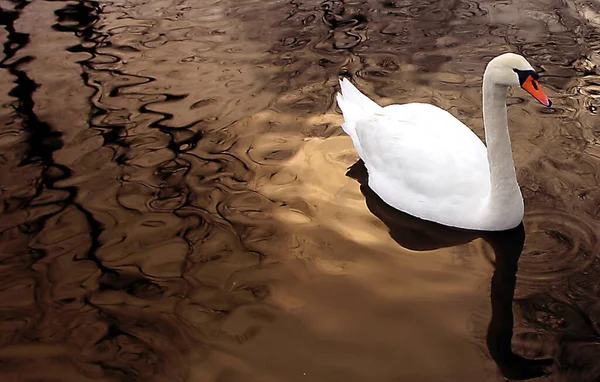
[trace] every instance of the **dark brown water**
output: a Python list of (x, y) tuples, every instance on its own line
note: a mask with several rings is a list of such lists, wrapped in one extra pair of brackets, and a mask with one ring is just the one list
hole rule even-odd
[[(0, 375), (3, 381), (190, 381), (199, 382), (268, 381), (502, 381), (505, 376), (540, 381), (600, 381), (600, 121), (600, 4), (592, 1), (418, 1), (186, 0), (47, 1), (1, 0), (0, 131)], [(527, 208), (523, 227), (495, 236), (444, 229), (388, 209), (364, 184), (364, 172), (348, 137), (338, 128), (342, 120), (333, 101), (339, 75), (349, 75), (369, 96), (382, 103), (429, 102), (447, 109), (482, 136), (480, 85), (485, 63), (506, 50), (521, 53), (539, 70), (544, 88), (555, 104), (546, 110), (518, 89), (512, 92), (509, 111), (514, 157)]]

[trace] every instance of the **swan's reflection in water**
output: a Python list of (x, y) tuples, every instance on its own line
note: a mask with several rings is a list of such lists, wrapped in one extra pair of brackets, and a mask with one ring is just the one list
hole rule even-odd
[(545, 375), (553, 363), (553, 359), (526, 359), (514, 353), (511, 346), (514, 320), (512, 308), (519, 258), (523, 249), (525, 238), (525, 231), (522, 223), (511, 230), (495, 232), (471, 231), (449, 227), (417, 218), (390, 207), (373, 192), (368, 185), (368, 174), (363, 162), (359, 160), (348, 170), (347, 176), (356, 179), (360, 184), (361, 193), (365, 196), (367, 208), (389, 228), (390, 236), (403, 247), (416, 251), (426, 251), (468, 243), (478, 238), (485, 240), (493, 249), (495, 256), (495, 268), (491, 281), (491, 303), (492, 313), (487, 333), (487, 346), (490, 354), (505, 377), (513, 379), (529, 379)]

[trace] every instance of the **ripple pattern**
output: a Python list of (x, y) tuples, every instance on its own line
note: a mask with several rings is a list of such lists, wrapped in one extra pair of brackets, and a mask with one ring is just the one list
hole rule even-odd
[(594, 261), (598, 261), (600, 253), (600, 240), (597, 229), (582, 219), (577, 219), (573, 215), (556, 211), (546, 210), (548, 211), (530, 211), (524, 220), (528, 228), (528, 234), (520, 263), (520, 280), (529, 284), (540, 285), (562, 282), (569, 276), (587, 269)]
[[(89, 1), (69, 2), (16, 0), (0, 4), (3, 49), (0, 61), (0, 281), (0, 375), (7, 380), (41, 380), (55, 374), (67, 380), (145, 381), (305, 381), (304, 366), (313, 380), (415, 380), (417, 375), (437, 381), (459, 373), (461, 380), (493, 380), (490, 372), (462, 367), (485, 354), (457, 359), (453, 368), (438, 341), (402, 334), (416, 349), (389, 345), (389, 339), (409, 316), (408, 307), (433, 301), (431, 296), (470, 302), (460, 285), (424, 283), (421, 279), (451, 280), (460, 270), (444, 256), (432, 254), (442, 270), (398, 248), (381, 223), (369, 213), (355, 183), (344, 176), (345, 167), (355, 160), (333, 100), (339, 76), (348, 76), (380, 103), (431, 102), (450, 111), (482, 136), (480, 83), (484, 62), (503, 51), (523, 52), (538, 69), (555, 106), (544, 111), (516, 90), (509, 101), (513, 149), (526, 204), (526, 241), (517, 284), (521, 316), (518, 339), (524, 351), (535, 353), (533, 334), (543, 333), (543, 356), (554, 342), (567, 378), (598, 375), (591, 359), (597, 353), (599, 289), (600, 141), (598, 126), (600, 7), (587, 1), (475, 1), (331, 0)], [(479, 257), (486, 249), (476, 244), (453, 248), (449, 254), (478, 275), (487, 271)], [(409, 360), (400, 372), (383, 355)], [(342, 317), (355, 316), (368, 322), (360, 330)], [(429, 357), (444, 360), (438, 369), (422, 362)], [(333, 313), (332, 303), (341, 303), (351, 314)], [(293, 344), (307, 344), (307, 352), (295, 353)], [(326, 366), (320, 358), (321, 349), (330, 349)], [(266, 351), (269, 339), (280, 352)], [(441, 339), (447, 332), (434, 320)], [(426, 275), (410, 285), (413, 275)], [(584, 340), (587, 351), (575, 347)]]

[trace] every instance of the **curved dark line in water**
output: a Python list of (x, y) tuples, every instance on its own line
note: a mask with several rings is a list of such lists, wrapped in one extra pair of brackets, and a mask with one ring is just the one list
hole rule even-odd
[[(62, 207), (56, 212), (39, 217), (35, 224), (38, 228), (29, 235), (42, 231), (46, 221), (65, 210), (70, 204), (83, 214), (87, 222), (89, 230), (91, 243), (85, 259), (74, 259), (74, 261), (89, 260), (96, 264), (103, 272), (109, 271), (94, 254), (99, 246), (98, 238), (102, 230), (101, 224), (93, 218), (92, 214), (75, 201), (77, 194), (76, 186), (57, 187), (56, 183), (71, 176), (71, 171), (67, 166), (54, 162), (53, 153), (63, 147), (62, 134), (54, 130), (51, 125), (39, 119), (34, 110), (35, 103), (33, 96), (39, 85), (29, 77), (25, 71), (18, 69), (20, 65), (35, 59), (31, 57), (24, 57), (10, 64), (5, 63), (11, 58), (23, 47), (29, 42), (29, 35), (15, 31), (14, 23), (19, 17), (19, 12), (7, 12), (2, 10), (0, 20), (9, 34), (8, 38), (4, 45), (4, 51), (6, 56), (1, 65), (16, 77), (16, 85), (8, 94), (18, 99), (14, 110), (23, 120), (23, 128), (27, 135), (28, 150), (24, 158), (18, 166), (23, 166), (36, 163), (42, 164), (42, 170), (35, 194), (23, 202), (23, 206), (41, 194), (44, 187), (49, 190), (66, 190), (69, 196), (57, 203)], [(16, 9), (22, 10), (29, 2), (21, 2)], [(88, 22), (89, 18), (83, 21)]]
[[(31, 61), (35, 58), (26, 56), (9, 63), (19, 50), (28, 44), (30, 40), (29, 34), (16, 31), (14, 24), (20, 15), (20, 11), (30, 3), (22, 1), (17, 3), (14, 11), (8, 11), (0, 8), (0, 23), (8, 33), (7, 39), (3, 46), (4, 58), (0, 63), (0, 67), (5, 69), (17, 79), (13, 82), (17, 85), (7, 93), (16, 98), (16, 102), (12, 106), (15, 112), (23, 121), (23, 129), (27, 134), (27, 152), (24, 159), (17, 165), (20, 167), (35, 162), (41, 162), (43, 166), (42, 175), (48, 170), (51, 159), (52, 153), (56, 148), (51, 146), (61, 146), (60, 134), (52, 134), (50, 126), (43, 122), (39, 121), (33, 110), (34, 103), (32, 97), (38, 85), (28, 77), (25, 71), (19, 69), (20, 65)], [(43, 226), (43, 222), (53, 215), (41, 216), (37, 221), (24, 223), (27, 225), (26, 233), (32, 234), (40, 231)], [(35, 193), (20, 203), (20, 208), (41, 194), (44, 183), (43, 179), (35, 185)], [(49, 145), (50, 140), (54, 143)], [(34, 252), (41, 253), (39, 250)], [(65, 208), (63, 206), (59, 211)]]
[[(130, 145), (127, 141), (128, 134), (125, 124), (97, 121), (101, 116), (110, 115), (111, 111), (103, 108), (94, 102), (94, 97), (103, 97), (102, 89), (91, 79), (90, 72), (107, 72), (116, 77), (136, 78), (140, 80), (117, 85), (104, 94), (109, 97), (120, 97), (125, 89), (148, 83), (155, 82), (155, 78), (135, 74), (127, 73), (117, 69), (108, 69), (99, 67), (95, 62), (96, 57), (111, 57), (113, 63), (120, 62), (120, 57), (98, 51), (112, 44), (107, 40), (109, 36), (96, 29), (96, 24), (102, 11), (97, 1), (83, 1), (76, 4), (71, 4), (55, 12), (59, 22), (52, 26), (55, 30), (72, 33), (79, 37), (86, 43), (91, 43), (91, 46), (80, 44), (71, 47), (67, 50), (74, 53), (86, 52), (90, 57), (78, 62), (82, 67), (81, 78), (87, 86), (93, 89), (93, 93), (90, 97), (90, 106), (92, 110), (88, 119), (88, 125), (93, 129), (99, 131), (104, 140), (103, 146), (113, 148), (115, 154), (112, 160), (121, 167), (127, 166), (128, 159), (127, 154), (130, 149)], [(184, 159), (180, 158), (180, 154), (188, 150), (179, 150), (182, 145), (195, 146), (202, 136), (202, 132), (197, 132), (186, 138), (176, 142), (173, 131), (185, 129), (191, 126), (172, 128), (159, 124), (165, 120), (172, 119), (173, 115), (153, 112), (146, 107), (153, 102), (140, 106), (140, 113), (161, 114), (163, 118), (149, 125), (170, 136), (167, 148), (175, 154), (167, 163), (177, 163), (176, 169), (186, 167), (185, 173), (189, 172), (190, 164)], [(156, 285), (143, 277), (151, 277), (135, 264), (133, 264), (139, 273), (132, 281), (131, 275), (104, 267), (100, 270), (105, 274), (99, 278), (99, 290), (114, 289), (132, 290), (132, 284), (147, 283)], [(98, 238), (103, 229), (102, 225), (95, 221), (89, 212), (82, 210), (90, 225), (93, 253), (99, 246)], [(167, 102), (184, 98), (188, 95), (161, 94)], [(178, 192), (186, 195), (185, 200), (189, 200), (187, 187), (183, 186)], [(174, 171), (157, 174), (165, 181)], [(120, 203), (117, 196), (117, 202), (121, 208), (130, 211), (137, 211)], [(191, 245), (184, 232), (178, 234)], [(176, 213), (182, 206), (174, 209), (171, 213)], [(95, 306), (102, 311), (106, 311), (100, 306)], [(120, 179), (121, 183), (125, 183), (125, 179)], [(141, 94), (135, 92), (125, 94)], [(102, 59), (102, 65), (107, 61)], [(87, 303), (93, 305), (88, 299)]]
[(0, 63), (0, 67), (10, 69), (16, 65), (14, 64), (10, 65), (6, 64), (7, 61), (14, 57), (15, 53), (29, 42), (29, 35), (25, 33), (17, 32), (14, 27), (14, 22), (19, 18), (19, 12), (3, 10), (0, 6), (0, 25), (3, 25), (8, 34), (6, 42), (3, 45), (3, 51), (5, 55), (4, 59)]
[[(100, 133), (104, 141), (102, 146), (112, 148), (115, 153), (113, 160), (121, 167), (126, 165), (128, 148), (126, 125), (119, 123), (95, 123), (97, 119), (110, 114), (110, 110), (104, 109), (94, 103), (94, 97), (102, 97), (102, 91), (92, 80), (88, 71), (99, 72), (108, 72), (122, 76), (143, 78), (144, 81), (117, 86), (111, 89), (108, 96), (113, 97), (118, 96), (120, 89), (154, 81), (154, 78), (132, 75), (116, 70), (96, 68), (93, 60), (99, 56), (113, 57), (116, 62), (120, 61), (118, 57), (98, 52), (99, 48), (109, 45), (106, 41), (107, 35), (98, 32), (95, 27), (101, 13), (99, 3), (95, 1), (82, 1), (76, 4), (70, 4), (55, 12), (59, 22), (52, 27), (58, 31), (72, 33), (81, 38), (84, 43), (71, 47), (67, 51), (75, 53), (85, 52), (91, 56), (78, 62), (82, 68), (81, 77), (85, 84), (94, 90), (89, 100), (91, 111), (87, 120), (88, 126)], [(136, 297), (142, 288), (162, 291), (163, 287), (148, 279), (153, 277), (143, 272), (139, 265), (132, 264), (138, 272), (134, 275), (105, 267), (95, 253), (100, 246), (99, 237), (104, 229), (101, 223), (94, 219), (92, 213), (73, 201), (77, 191), (76, 185), (64, 188), (69, 191), (72, 204), (83, 214), (88, 223), (90, 242), (90, 249), (84, 258), (72, 260), (77, 261), (93, 260), (103, 274), (98, 277), (97, 290), (82, 296), (82, 303), (95, 309), (107, 325), (106, 333), (96, 341), (96, 345), (117, 340), (121, 335), (144, 345), (144, 353), (152, 353), (153, 357), (158, 357), (154, 344), (145, 341), (134, 333), (125, 330), (127, 319), (120, 316), (91, 301), (92, 294), (108, 290), (122, 290)], [(88, 363), (98, 365), (105, 373), (117, 375), (128, 380), (139, 378), (135, 368), (117, 365), (110, 361), (95, 360)], [(138, 324), (148, 321), (140, 316)], [(83, 44), (92, 43), (90, 47)]]
[[(85, 85), (94, 90), (90, 98), (90, 106), (92, 111), (87, 120), (89, 126), (98, 131), (103, 138), (103, 146), (117, 146), (127, 151), (130, 147), (122, 138), (127, 136), (126, 126), (122, 124), (98, 124), (93, 122), (98, 118), (104, 115), (108, 115), (109, 111), (97, 106), (92, 100), (96, 97), (102, 95), (101, 89), (91, 80), (87, 70), (98, 72), (106, 72), (127, 77), (142, 77), (144, 81), (118, 86), (110, 90), (108, 96), (113, 97), (118, 95), (120, 89), (154, 81), (154, 78), (133, 75), (112, 69), (104, 69), (96, 67), (94, 61), (99, 56), (112, 58), (112, 61), (103, 63), (119, 63), (121, 58), (112, 54), (98, 52), (99, 48), (110, 46), (112, 44), (107, 41), (108, 35), (97, 31), (95, 26), (102, 11), (97, 1), (82, 1), (76, 4), (70, 4), (59, 10), (55, 11), (58, 21), (52, 28), (58, 31), (72, 33), (91, 45), (78, 44), (68, 48), (69, 53), (87, 53), (91, 57), (78, 61), (82, 68), (81, 77)], [(118, 164), (122, 155), (115, 150), (115, 160)], [(76, 22), (76, 25), (62, 25), (61, 22)]]

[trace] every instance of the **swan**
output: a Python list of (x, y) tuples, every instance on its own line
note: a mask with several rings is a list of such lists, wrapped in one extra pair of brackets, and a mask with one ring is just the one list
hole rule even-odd
[(513, 53), (506, 53), (492, 59), (488, 64), (483, 75), (483, 114), (486, 146), (471, 129), (446, 111), (433, 105), (421, 103), (397, 104), (382, 107), (363, 94), (345, 78), (340, 81), (341, 92), (335, 97), (343, 115), (342, 129), (349, 135), (358, 154), (364, 163), (369, 175), (368, 185), (384, 202), (396, 209), (419, 218), (452, 227), (472, 230), (497, 231), (512, 229), (521, 223), (524, 213), (524, 203), (516, 177), (507, 121), (506, 99), (509, 86), (520, 86), (546, 107), (553, 105), (538, 84), (539, 76), (525, 58)]

